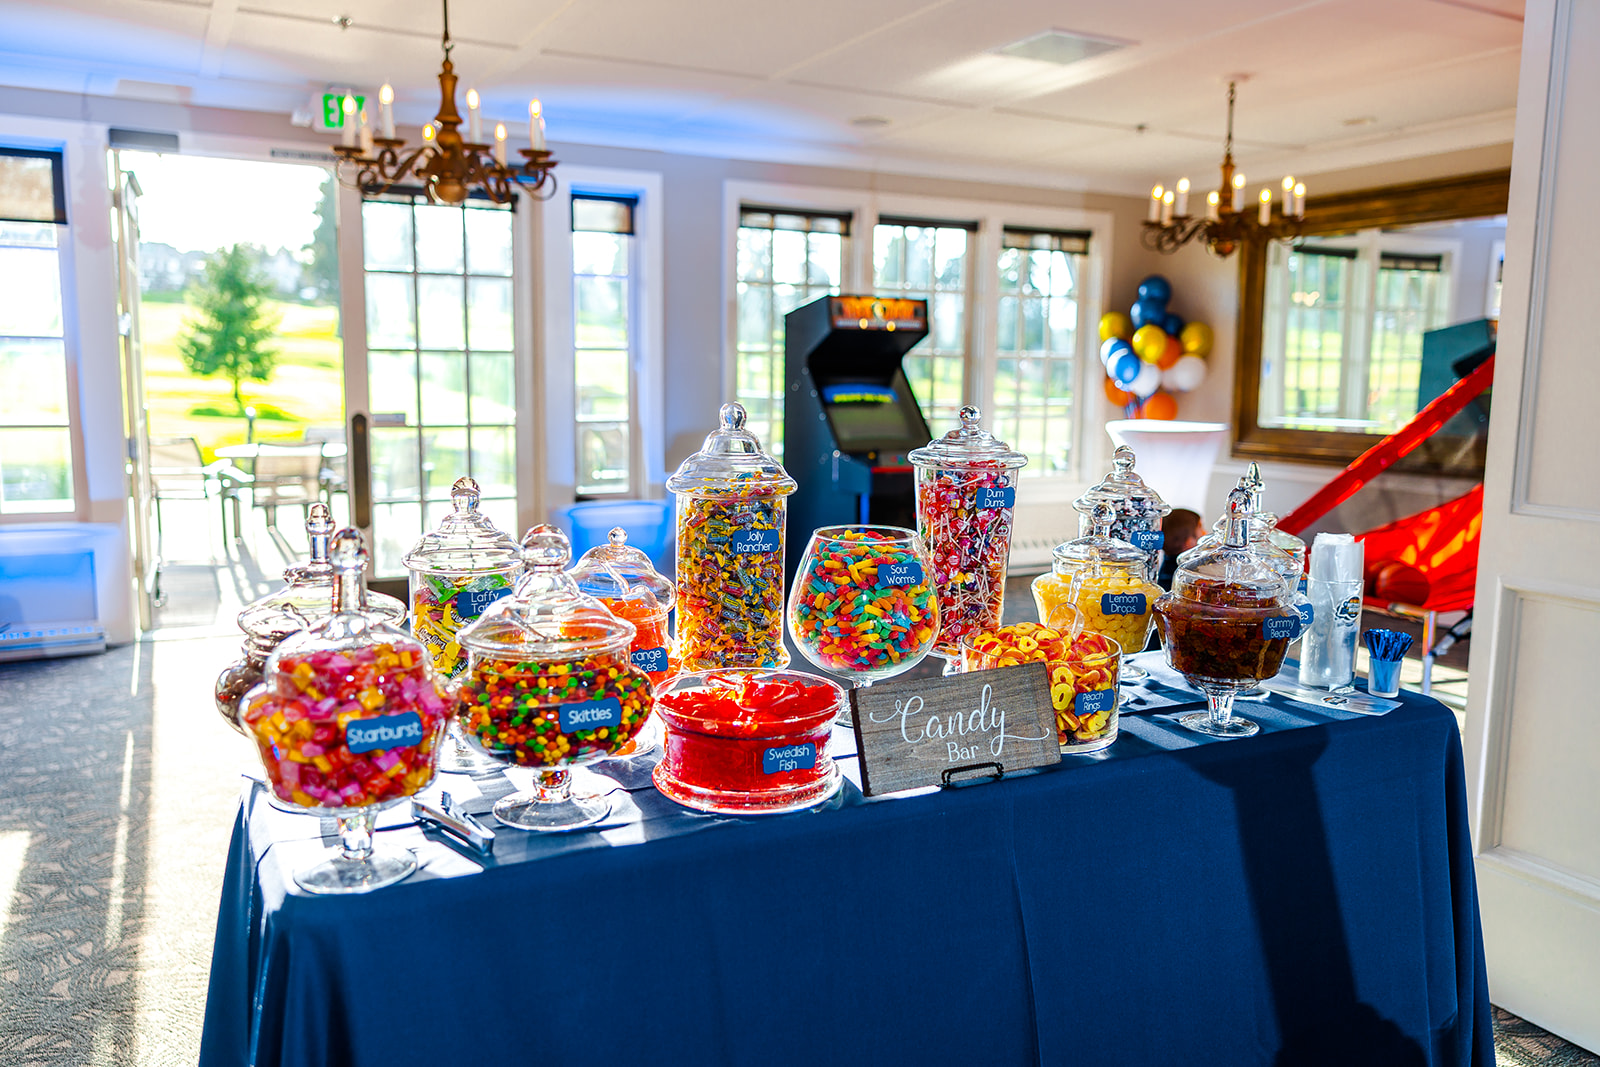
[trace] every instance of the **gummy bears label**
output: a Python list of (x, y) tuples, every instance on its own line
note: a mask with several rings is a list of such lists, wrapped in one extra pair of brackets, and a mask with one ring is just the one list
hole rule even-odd
[(1299, 634), (1301, 624), (1300, 617), (1296, 616), (1281, 616), (1269, 617), (1263, 621), (1263, 631), (1266, 640), (1286, 639), (1292, 640)]
[(764, 749), (762, 763), (763, 773), (768, 774), (783, 773), (798, 770), (815, 768), (816, 759), (816, 747), (813, 742)]
[(559, 709), (559, 726), (563, 733), (592, 730), (607, 727), (615, 728), (621, 725), (622, 713), (620, 700), (614, 696), (602, 699), (578, 703), (562, 704)]
[(913, 559), (905, 562), (879, 564), (877, 575), (877, 587), (882, 588), (921, 585), (924, 581), (924, 575), (921, 563)]
[(762, 554), (775, 552), (778, 548), (779, 532), (775, 529), (745, 529), (734, 532), (731, 536), (730, 541), (733, 551), (738, 554)]
[(399, 714), (350, 721), (346, 729), (346, 745), (351, 754), (359, 754), (371, 751), (415, 746), (420, 744), (423, 739), (422, 723), (418, 714), (413, 711)]
[(630, 657), (634, 666), (647, 673), (655, 673), (667, 670), (668, 658), (667, 650), (663, 647), (634, 650)]
[(1164, 544), (1164, 534), (1158, 530), (1136, 530), (1131, 532), (1130, 541), (1140, 550), (1148, 553), (1162, 548)]
[(457, 615), (463, 620), (476, 619), (495, 601), (513, 591), (508, 586), (492, 589), (464, 590), (455, 595), (455, 606)]
[(1077, 693), (1075, 698), (1074, 709), (1075, 714), (1080, 716), (1111, 710), (1116, 704), (1116, 689), (1110, 688), (1086, 692)]
[(1009, 509), (1013, 508), (1015, 504), (1016, 489), (1012, 487), (1003, 487), (983, 486), (978, 489), (975, 508), (982, 510)]
[(1101, 599), (1101, 615), (1144, 615), (1147, 610), (1147, 599), (1144, 593), (1131, 594), (1121, 593), (1103, 593)]

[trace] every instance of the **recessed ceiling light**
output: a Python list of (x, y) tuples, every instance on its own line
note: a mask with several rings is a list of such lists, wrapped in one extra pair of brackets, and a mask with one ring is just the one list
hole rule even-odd
[(850, 125), (861, 128), (879, 128), (889, 125), (891, 121), (888, 117), (868, 115), (855, 117), (850, 120)]
[(1134, 41), (1051, 28), (995, 50), (1000, 54), (1064, 65), (1075, 63), (1139, 43)]
[(1348, 127), (1357, 127), (1369, 125), (1377, 123), (1378, 119), (1374, 116), (1357, 116), (1359, 117), (1348, 118), (1342, 121), (1342, 125)]

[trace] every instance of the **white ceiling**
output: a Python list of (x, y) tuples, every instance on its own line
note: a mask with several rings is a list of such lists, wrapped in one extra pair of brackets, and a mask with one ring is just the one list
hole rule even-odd
[[(736, 157), (1018, 177), (1126, 192), (1184, 173), (1209, 186), (1220, 154), (1227, 74), (1249, 73), (1239, 92), (1236, 156), (1252, 179), (1362, 165), (1510, 141), (1520, 50), (1522, 0), (945, 0), (547, 0), (457, 0), (451, 13), (457, 74), (483, 94), (490, 118), (525, 119), (527, 96), (543, 97), (551, 140), (670, 149)], [(433, 0), (0, 0), (0, 83), (279, 112), (306, 110), (311, 97), (329, 86), (395, 84), (402, 121), (422, 122), (436, 108), (440, 7)], [(1133, 46), (1068, 66), (994, 54), (994, 49), (1051, 27), (1134, 41)]]

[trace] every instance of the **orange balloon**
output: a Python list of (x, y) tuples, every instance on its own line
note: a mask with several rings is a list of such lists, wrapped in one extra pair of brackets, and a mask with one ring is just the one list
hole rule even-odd
[(1156, 365), (1159, 369), (1164, 371), (1171, 368), (1184, 354), (1181, 342), (1176, 337), (1168, 336), (1165, 349)]
[(1137, 403), (1137, 397), (1119, 388), (1114, 380), (1109, 377), (1103, 380), (1106, 397), (1114, 406), (1125, 407), (1130, 404)]
[(1138, 413), (1139, 417), (1160, 420), (1172, 420), (1176, 418), (1178, 412), (1177, 401), (1169, 394), (1158, 390), (1146, 400)]

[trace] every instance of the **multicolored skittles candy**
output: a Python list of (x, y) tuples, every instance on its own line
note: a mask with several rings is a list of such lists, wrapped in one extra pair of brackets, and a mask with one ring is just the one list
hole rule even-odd
[(678, 647), (681, 670), (692, 671), (730, 667), (785, 667), (790, 659), (783, 645), (784, 549), (787, 496), (797, 488), (793, 479), (763, 450), (754, 435), (744, 429), (745, 411), (738, 403), (721, 407), (721, 427), (706, 437), (703, 449), (687, 458), (666, 484), (677, 496), (677, 609)]
[(963, 637), (997, 628), (1001, 619), (1015, 505), (1017, 473), (1029, 461), (1027, 456), (1014, 450), (979, 427), (980, 411), (970, 405), (960, 410), (960, 427), (908, 455), (915, 467), (917, 529), (930, 555), (942, 626), (933, 651), (949, 659), (959, 659)]
[(834, 526), (815, 531), (800, 564), (790, 596), (788, 620), (792, 639), (807, 659), (834, 676), (875, 680), (895, 676), (920, 662), (929, 651), (938, 632), (939, 608), (928, 558), (919, 538), (911, 530), (884, 526)]
[(497, 759), (519, 766), (548, 767), (584, 762), (616, 753), (639, 731), (654, 705), (649, 680), (621, 654), (587, 655), (567, 662), (542, 664), (512, 659), (482, 659), (475, 663), (458, 692), (460, 724), (472, 742)]

